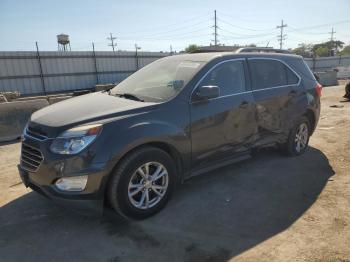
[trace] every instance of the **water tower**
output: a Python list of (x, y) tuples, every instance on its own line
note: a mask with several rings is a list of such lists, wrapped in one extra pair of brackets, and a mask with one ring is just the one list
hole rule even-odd
[(69, 45), (69, 50), (71, 50), (70, 44), (69, 35), (63, 34), (59, 34), (58, 36), (57, 34), (58, 50), (61, 51), (68, 51), (68, 47)]

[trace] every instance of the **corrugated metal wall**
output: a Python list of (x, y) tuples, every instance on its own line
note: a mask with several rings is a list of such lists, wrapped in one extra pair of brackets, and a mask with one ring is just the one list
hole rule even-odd
[[(94, 53), (89, 51), (83, 52), (39, 52), (42, 71), (41, 75), (39, 60), (37, 52), (0, 52), (0, 92), (9, 91), (18, 91), (22, 94), (27, 95), (44, 94), (43, 82), (47, 93), (61, 92), (91, 88), (98, 83), (112, 83), (119, 82), (140, 68), (155, 60), (168, 55), (168, 53), (152, 52), (139, 52), (136, 59), (135, 52), (114, 52), (98, 51)], [(333, 57), (310, 59), (305, 59), (310, 68), (314, 71), (322, 71), (336, 68), (339, 70), (338, 77), (350, 77), (350, 56), (345, 56), (341, 57)]]
[[(40, 64), (37, 52), (0, 52), (0, 92), (9, 91), (18, 91), (22, 94), (27, 95), (44, 93), (44, 86), (47, 93), (60, 92), (91, 88), (98, 83), (110, 83), (119, 82), (140, 68), (155, 60), (168, 55), (168, 53), (150, 52), (138, 52), (137, 58), (134, 52), (107, 52), (103, 51), (91, 52), (49, 52), (40, 52)], [(41, 62), (42, 74), (40, 68)], [(42, 77), (44, 84), (43, 88)]]
[(329, 70), (338, 69), (338, 78), (350, 78), (350, 56), (338, 56), (334, 57), (325, 57), (313, 59), (311, 58), (305, 58), (305, 60), (308, 65), (313, 71), (318, 72)]

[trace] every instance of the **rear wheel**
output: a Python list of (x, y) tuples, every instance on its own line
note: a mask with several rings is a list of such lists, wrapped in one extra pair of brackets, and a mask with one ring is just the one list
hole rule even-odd
[(112, 175), (108, 190), (108, 198), (110, 203), (115, 210), (123, 216), (138, 219), (146, 218), (160, 211), (169, 200), (175, 185), (176, 173), (176, 169), (173, 160), (167, 153), (160, 149), (152, 147), (146, 147), (133, 152), (129, 155), (120, 163), (115, 171)]
[(348, 83), (345, 88), (345, 93), (344, 98), (350, 99), (350, 83)]
[(308, 146), (310, 131), (310, 123), (307, 117), (302, 117), (292, 129), (289, 134), (288, 140), (287, 141), (284, 146), (284, 150), (288, 155), (293, 156), (297, 156), (303, 154), (306, 150)]

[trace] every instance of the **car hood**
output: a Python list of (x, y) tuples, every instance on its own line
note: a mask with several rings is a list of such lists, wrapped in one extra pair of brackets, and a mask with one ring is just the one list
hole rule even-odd
[(104, 93), (98, 92), (100, 93), (94, 93), (72, 98), (49, 106), (37, 111), (32, 114), (30, 121), (31, 125), (39, 125), (51, 128), (60, 127), (65, 127), (73, 125), (77, 125), (109, 118), (136, 113), (143, 111), (143, 108), (149, 107), (157, 103), (142, 102), (121, 98)]

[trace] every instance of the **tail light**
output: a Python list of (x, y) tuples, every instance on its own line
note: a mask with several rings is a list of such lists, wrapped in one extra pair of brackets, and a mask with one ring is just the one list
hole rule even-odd
[(321, 84), (317, 82), (315, 89), (316, 89), (316, 94), (317, 92), (318, 97), (321, 97), (322, 93), (322, 85)]

